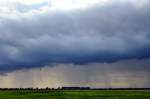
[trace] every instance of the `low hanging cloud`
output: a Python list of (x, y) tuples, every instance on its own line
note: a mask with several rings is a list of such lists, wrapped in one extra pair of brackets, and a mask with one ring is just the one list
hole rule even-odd
[[(150, 59), (150, 18), (149, 20), (150, 14), (149, 10), (150, 8), (149, 1), (145, 0), (141, 0), (141, 5), (135, 0), (132, 2), (122, 0), (119, 2), (112, 0), (112, 2), (108, 3), (102, 5), (98, 4), (82, 9), (76, 9), (67, 11), (65, 10), (51, 10), (51, 6), (45, 3), (39, 4), (37, 9), (43, 12), (39, 12), (34, 9), (28, 8), (30, 9), (20, 10), (15, 5), (15, 11), (9, 15), (4, 10), (0, 17), (0, 70), (2, 71), (13, 70), (23, 68), (38, 66), (42, 66), (53, 63), (74, 63), (81, 64), (95, 62), (113, 62), (121, 60), (130, 59)], [(42, 11), (45, 7), (46, 12)], [(41, 8), (43, 4), (44, 8)], [(47, 9), (48, 5), (50, 8)]]
[(0, 75), (0, 87), (3, 88), (27, 88), (31, 87), (38, 88), (36, 87), (43, 88), (47, 87), (52, 88), (56, 88), (66, 86), (79, 86), (83, 87), (83, 86), (87, 87), (88, 86), (92, 88), (143, 88), (148, 88), (150, 87), (149, 82), (150, 84), (150, 68), (148, 64), (150, 64), (150, 60), (149, 59), (147, 60), (124, 60), (112, 63), (93, 63), (85, 65), (80, 66), (82, 65), (64, 64), (55, 64), (55, 66), (47, 66), (40, 68), (29, 69), (25, 69), (14, 71), (10, 73)]

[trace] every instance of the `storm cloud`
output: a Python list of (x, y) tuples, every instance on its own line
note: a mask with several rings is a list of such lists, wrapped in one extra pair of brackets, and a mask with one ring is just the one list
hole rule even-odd
[[(119, 1), (113, 0), (111, 2), (107, 1), (109, 2), (102, 5), (98, 3), (84, 9), (64, 10), (59, 9), (55, 10), (51, 10), (52, 6), (51, 4), (42, 3), (37, 5), (31, 9), (30, 6), (22, 7), (24, 6), (19, 7), (18, 5), (13, 8), (12, 12), (6, 11), (1, 8), (2, 13), (0, 15), (0, 71), (6, 71), (19, 69), (24, 68), (31, 68), (37, 66), (44, 66), (49, 64), (58, 63), (68, 63), (79, 64), (96, 63), (113, 62), (122, 60), (137, 59), (150, 59), (150, 53), (150, 15), (150, 2), (147, 0), (140, 0), (144, 2), (139, 4), (136, 0), (132, 2), (123, 0)], [(45, 7), (46, 11), (41, 10), (43, 5)], [(18, 10), (23, 8), (26, 10)]]
[(27, 88), (31, 87), (35, 88), (39, 87), (40, 88), (45, 88), (47, 87), (52, 88), (56, 88), (64, 86), (79, 86), (84, 87), (82, 86), (88, 87), (86, 86), (97, 88), (144, 88), (148, 88), (150, 87), (149, 82), (150, 84), (150, 68), (148, 64), (150, 64), (150, 60), (149, 59), (147, 60), (125, 60), (112, 63), (93, 63), (85, 65), (62, 64), (55, 64), (53, 67), (48, 65), (44, 67), (40, 68), (29, 69), (25, 69), (14, 71), (10, 73), (7, 73), (7, 75), (0, 75), (0, 87), (3, 88)]

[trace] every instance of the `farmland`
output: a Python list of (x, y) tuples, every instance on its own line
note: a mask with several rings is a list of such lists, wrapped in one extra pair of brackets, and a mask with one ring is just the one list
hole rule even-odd
[(139, 90), (38, 90), (34, 91), (34, 90), (8, 90), (4, 91), (0, 91), (0, 99), (150, 99), (150, 91), (149, 91), (143, 90), (145, 91)]

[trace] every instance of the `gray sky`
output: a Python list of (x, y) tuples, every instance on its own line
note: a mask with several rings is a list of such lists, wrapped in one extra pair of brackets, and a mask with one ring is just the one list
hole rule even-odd
[[(7, 75), (7, 73), (14, 72), (17, 70), (40, 68), (47, 66), (55, 67), (54, 64), (66, 64), (69, 69), (68, 63), (74, 66), (79, 65), (89, 65), (87, 66), (79, 67), (86, 69), (91, 63), (104, 64), (104, 63), (108, 64), (108, 71), (114, 66), (110, 65), (117, 63), (116, 67), (116, 71), (125, 70), (135, 74), (141, 71), (146, 73), (149, 69), (150, 61), (149, 63), (150, 55), (150, 12), (150, 0), (0, 0), (0, 74), (3, 76)], [(133, 62), (137, 65), (135, 66), (131, 66)], [(131, 62), (123, 62), (128, 60), (133, 61)]]
[(35, 87), (44, 88), (48, 87), (53, 88), (55, 88), (65, 86), (88, 86), (94, 88), (122, 88), (148, 88), (150, 87), (149, 82), (150, 84), (150, 67), (146, 64), (150, 64), (150, 60), (128, 60), (124, 61), (120, 61), (113, 63), (94, 63), (83, 65), (63, 64), (56, 64), (53, 66), (48, 66), (48, 65), (41, 68), (27, 69), (18, 70), (10, 73), (5, 74), (0, 76), (0, 87), (3, 88), (10, 88), (15, 87), (20, 88), (32, 87), (37, 88)]

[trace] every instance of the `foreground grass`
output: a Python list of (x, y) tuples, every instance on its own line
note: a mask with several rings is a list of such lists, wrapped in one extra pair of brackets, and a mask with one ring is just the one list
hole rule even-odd
[(150, 99), (150, 91), (129, 91), (109, 90), (105, 91), (107, 90), (54, 90), (50, 91), (45, 91), (47, 92), (41, 91), (36, 92), (34, 91), (0, 91), (0, 99)]

